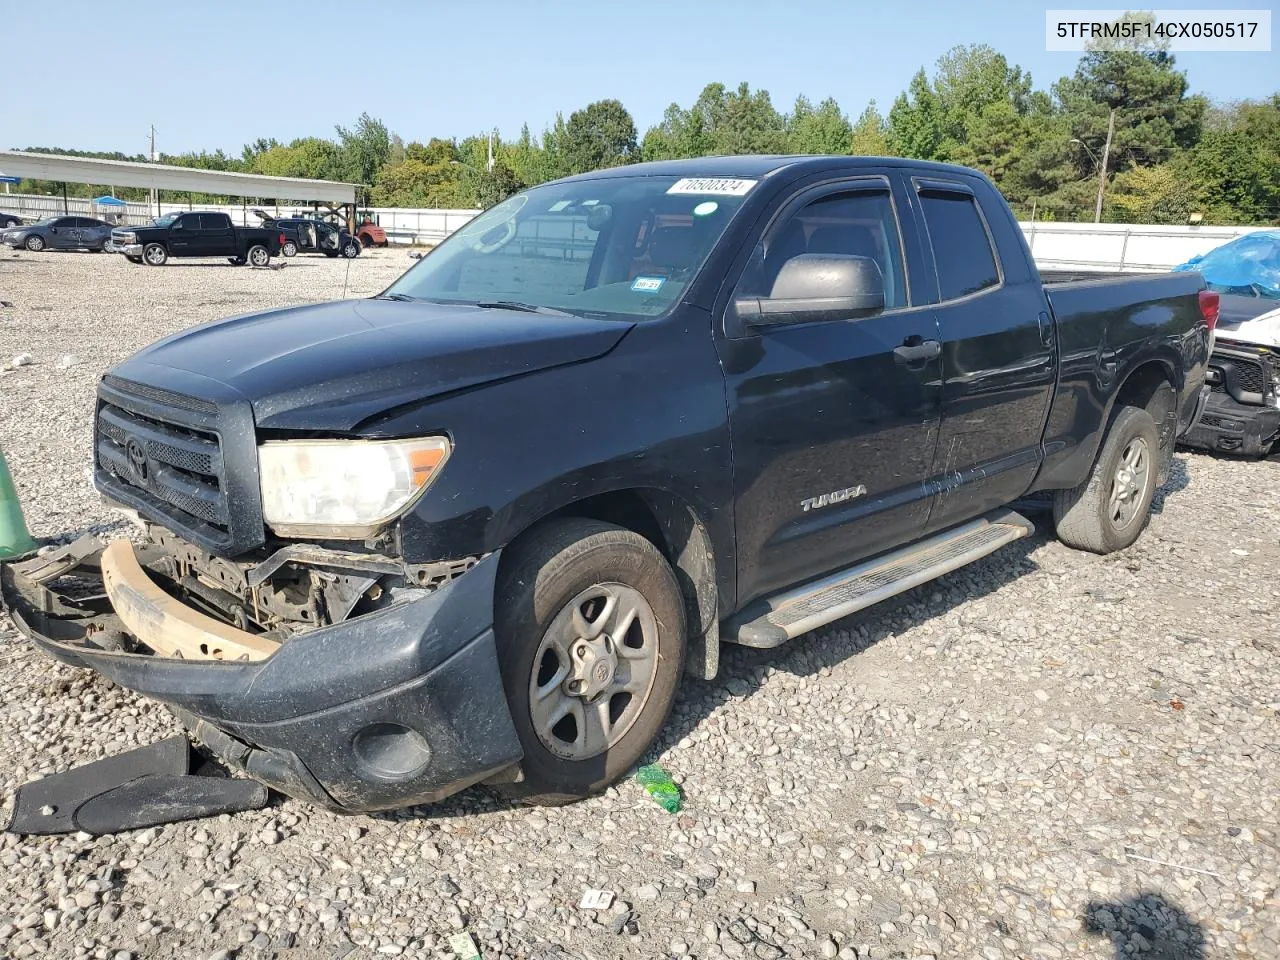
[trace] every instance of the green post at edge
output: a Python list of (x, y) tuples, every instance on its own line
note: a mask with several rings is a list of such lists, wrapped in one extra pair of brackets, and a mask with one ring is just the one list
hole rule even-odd
[(0, 560), (9, 560), (19, 558), (35, 552), (38, 546), (29, 534), (14, 485), (1, 449), (0, 452)]

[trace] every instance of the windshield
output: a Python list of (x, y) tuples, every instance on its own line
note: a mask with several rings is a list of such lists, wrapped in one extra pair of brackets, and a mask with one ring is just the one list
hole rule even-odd
[(513, 303), (588, 315), (650, 317), (664, 313), (679, 298), (756, 181), (665, 177), (620, 177), (543, 185), (512, 197), (470, 221), (394, 283), (383, 296), (466, 303)]
[(155, 226), (166, 227), (171, 225), (180, 215), (179, 213), (171, 213), (153, 219), (153, 223)]

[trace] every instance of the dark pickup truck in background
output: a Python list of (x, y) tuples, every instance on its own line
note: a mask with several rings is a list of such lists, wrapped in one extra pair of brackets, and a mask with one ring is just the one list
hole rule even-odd
[(663, 726), (682, 674), (714, 677), (722, 642), (768, 648), (966, 564), (1034, 530), (1010, 505), (1033, 494), (1050, 497), (1056, 534), (1070, 546), (1103, 553), (1126, 548), (1144, 530), (1162, 470), (1201, 410), (1217, 300), (1194, 272), (1044, 285), (1010, 209), (986, 177), (965, 168), (878, 157), (729, 157), (627, 166), (542, 185), (510, 198), (470, 222), (377, 297), (270, 311), (193, 328), (137, 353), (102, 379), (95, 414), (95, 483), (109, 500), (137, 513), (146, 541), (115, 540), (76, 573), (97, 580), (72, 601), (10, 566), (0, 579), (14, 622), (45, 651), (166, 703), (209, 748), (271, 786), (337, 810), (373, 810), (433, 801), (481, 780), (525, 801), (555, 802), (590, 795), (627, 773)]
[(131, 262), (161, 267), (172, 257), (225, 257), (235, 265), (265, 266), (279, 251), (284, 238), (278, 229), (236, 227), (226, 213), (188, 212), (159, 217), (149, 226), (118, 227), (111, 232), (111, 249), (122, 254)]

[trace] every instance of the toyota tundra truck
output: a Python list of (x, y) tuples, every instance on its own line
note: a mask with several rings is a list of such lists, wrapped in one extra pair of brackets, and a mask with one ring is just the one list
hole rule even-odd
[(769, 649), (973, 561), (1034, 532), (1014, 502), (1047, 498), (1058, 538), (1097, 554), (1125, 549), (1140, 536), (1175, 444), (1199, 416), (1218, 300), (1194, 272), (1045, 284), (1008, 206), (985, 175), (960, 167), (888, 158), (740, 156), (631, 165), (548, 183), (515, 195), (468, 223), (377, 296), (254, 313), (192, 328), (141, 350), (102, 377), (95, 406), (94, 479), (103, 496), (138, 518), (140, 534), (43, 573), (3, 568), (3, 599), (17, 627), (45, 652), (161, 702), (211, 751), (279, 791), (343, 812), (427, 804), (481, 781), (520, 801), (557, 803), (597, 793), (635, 766), (662, 728), (682, 679), (715, 677), (723, 643)]

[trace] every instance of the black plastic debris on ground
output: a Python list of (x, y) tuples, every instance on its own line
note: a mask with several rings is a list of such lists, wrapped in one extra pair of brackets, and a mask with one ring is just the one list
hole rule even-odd
[(8, 832), (25, 835), (82, 832), (99, 835), (263, 807), (268, 801), (268, 789), (257, 781), (191, 773), (192, 747), (186, 736), (178, 735), (148, 746), (96, 761), (18, 787)]

